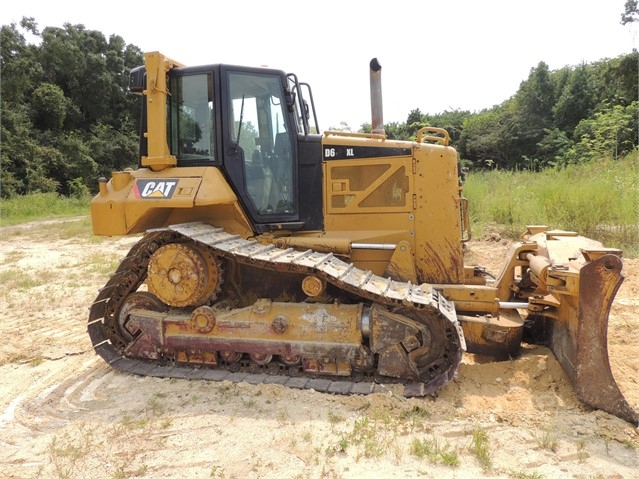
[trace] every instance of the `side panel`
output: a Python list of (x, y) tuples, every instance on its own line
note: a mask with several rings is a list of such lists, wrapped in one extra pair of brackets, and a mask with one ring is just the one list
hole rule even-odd
[[(323, 150), (325, 170), (325, 231), (328, 236), (345, 236), (353, 242), (365, 242), (391, 246), (405, 240), (414, 260), (417, 281), (439, 284), (462, 284), (464, 280), (461, 205), (456, 151), (451, 147), (347, 136), (329, 136), (324, 139)], [(351, 260), (363, 267), (362, 261), (369, 262), (365, 266), (375, 271), (375, 263), (380, 265), (390, 259), (391, 251), (372, 250), (353, 250)]]
[(416, 199), (415, 222), (415, 250), (417, 274), (421, 281), (432, 283), (451, 284), (459, 284), (464, 282), (464, 269), (463, 265), (461, 207), (459, 180), (457, 165), (457, 154), (454, 148), (428, 144), (417, 144), (414, 151), (415, 159), (415, 186)]
[[(384, 274), (396, 245), (401, 241), (406, 241), (411, 249), (414, 237), (413, 190), (412, 160), (410, 144), (388, 141), (379, 141), (353, 136), (329, 136), (324, 139), (323, 149), (324, 165), (324, 193), (325, 231), (327, 236), (345, 238), (353, 243), (367, 243), (379, 246), (352, 250), (350, 260), (361, 268), (369, 269), (377, 274)], [(387, 250), (380, 247), (387, 246)]]
[(147, 169), (114, 173), (110, 181), (101, 185), (100, 193), (91, 202), (91, 214), (94, 234), (111, 236), (143, 232), (148, 229), (166, 226), (170, 224), (201, 220), (227, 228), (231, 232), (247, 237), (253, 233), (245, 216), (239, 207), (236, 196), (217, 167), (182, 167), (164, 169), (160, 172), (153, 172)]
[[(411, 192), (413, 188), (411, 171), (412, 159), (408, 157), (390, 157), (389, 158), (358, 160), (337, 160), (326, 163), (327, 174), (326, 205), (327, 216), (335, 223), (339, 223), (342, 215), (374, 214), (379, 215), (383, 229), (396, 229), (394, 223), (398, 220), (403, 225), (407, 216), (412, 210), (412, 201)], [(349, 221), (350, 226), (358, 228), (362, 226)]]

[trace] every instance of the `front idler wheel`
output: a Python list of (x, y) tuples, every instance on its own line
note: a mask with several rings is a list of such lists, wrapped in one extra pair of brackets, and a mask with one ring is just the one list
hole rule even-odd
[(117, 319), (118, 331), (122, 338), (130, 343), (140, 332), (138, 328), (133, 322), (129, 322), (131, 310), (139, 309), (160, 312), (166, 312), (169, 307), (154, 295), (148, 292), (143, 291), (139, 291), (131, 294), (124, 300), (117, 314)]

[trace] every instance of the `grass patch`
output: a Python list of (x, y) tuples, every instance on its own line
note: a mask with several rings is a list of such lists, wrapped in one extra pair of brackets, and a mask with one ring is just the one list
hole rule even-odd
[(2, 206), (0, 210), (0, 226), (9, 226), (32, 221), (39, 220), (88, 215), (91, 197), (75, 198), (67, 198), (54, 193), (38, 193), (28, 195), (2, 200)]
[(460, 463), (459, 455), (455, 450), (450, 447), (448, 443), (441, 444), (437, 438), (432, 437), (421, 439), (414, 438), (411, 444), (411, 454), (421, 459), (425, 458), (432, 463), (439, 463), (447, 465), (451, 467), (457, 467)]
[(476, 427), (472, 432), (472, 441), (471, 450), (479, 462), (482, 469), (487, 470), (492, 467), (490, 446), (488, 433), (484, 428)]
[(380, 457), (387, 451), (387, 445), (383, 429), (376, 420), (371, 420), (367, 416), (355, 421), (351, 435), (345, 438), (350, 444), (357, 445), (363, 457), (370, 458)]
[(60, 437), (54, 437), (49, 446), (48, 455), (49, 459), (58, 478), (65, 478), (76, 477), (77, 469), (93, 451), (95, 446), (91, 430), (81, 425), (78, 427), (79, 433), (79, 437), (73, 437), (71, 434), (67, 433)]
[[(13, 251), (6, 254), (5, 253), (5, 257), (4, 264), (7, 265), (13, 264), (18, 262), (22, 259), (26, 257), (27, 255), (25, 252), (21, 251)], [(0, 284), (2, 282), (1, 278), (0, 280)]]
[(4, 285), (4, 288), (13, 289), (24, 290), (33, 288), (42, 284), (36, 277), (22, 270), (16, 269), (8, 269), (0, 272), (0, 283)]
[[(105, 429), (96, 430), (89, 425), (82, 423), (75, 425), (64, 432), (54, 436), (47, 449), (47, 463), (38, 477), (48, 477), (62, 479), (78, 479), (88, 477), (99, 477), (115, 479), (127, 479), (137, 477), (146, 477), (150, 467), (142, 461), (153, 443), (153, 432), (165, 423), (157, 424), (146, 419), (142, 421), (134, 421), (125, 416), (122, 422), (117, 422)], [(88, 471), (93, 472), (87, 476)]]
[(11, 364), (15, 363), (20, 364), (28, 364), (34, 367), (44, 362), (44, 358), (40, 352), (28, 352), (30, 353), (18, 352), (20, 353), (11, 354), (4, 356), (0, 357), (0, 366), (7, 364)]
[(512, 470), (508, 472), (509, 476), (514, 479), (543, 479), (544, 476), (542, 474), (535, 472), (513, 471)]
[(118, 267), (122, 260), (121, 255), (99, 253), (95, 253), (88, 256), (84, 262), (79, 265), (87, 267), (88, 271), (102, 275), (107, 275), (113, 273)]
[(285, 426), (289, 420), (289, 414), (287, 409), (285, 408), (281, 408), (277, 410), (276, 419), (280, 427)]
[(468, 174), (463, 193), (469, 199), (471, 220), (475, 237), (480, 236), (485, 228), (491, 224), (500, 225), (502, 235), (515, 239), (524, 232), (526, 225), (545, 224), (552, 228), (576, 231), (583, 235), (603, 242), (605, 246), (621, 248), (626, 256), (639, 257), (639, 164), (637, 151), (622, 160), (604, 160), (571, 166), (561, 170), (549, 169), (538, 172), (522, 171), (518, 172), (497, 170), (472, 172)]
[(29, 240), (45, 240), (49, 241), (60, 240), (70, 240), (85, 243), (99, 243), (104, 241), (104, 237), (93, 235), (91, 221), (89, 216), (82, 216), (55, 220), (55, 224), (50, 224), (48, 220), (44, 220), (40, 223), (27, 223), (18, 225), (11, 228), (2, 230), (2, 239), (17, 238), (25, 238)]
[[(0, 272), (0, 282), (4, 287), (0, 293), (0, 299), (8, 301), (15, 292), (22, 293), (32, 290), (30, 293), (31, 304), (35, 305), (39, 304), (36, 300), (40, 297), (49, 301), (53, 300), (58, 293), (57, 289), (62, 285), (67, 285), (76, 287), (84, 285), (83, 278), (79, 278), (77, 274), (72, 275), (68, 275), (61, 280), (59, 271), (52, 269), (29, 270), (13, 267)], [(87, 264), (89, 272), (95, 272), (105, 276), (115, 271), (119, 263), (115, 258), (109, 261), (105, 258), (99, 262)], [(37, 291), (36, 288), (43, 288)]]
[(327, 414), (328, 418), (328, 421), (331, 426), (331, 430), (333, 430), (336, 424), (340, 423), (344, 421), (345, 421), (345, 417), (337, 413), (336, 413), (331, 409), (329, 409)]
[(55, 235), (60, 239), (75, 239), (90, 240), (94, 237), (92, 231), (92, 226), (90, 216), (86, 216), (76, 221), (67, 221), (57, 224), (55, 230)]
[(166, 394), (162, 393), (155, 393), (147, 402), (147, 414), (150, 414), (152, 416), (160, 416), (164, 414), (166, 410), (166, 407), (164, 399), (166, 399)]
[(408, 426), (407, 431), (412, 432), (419, 426), (423, 425), (426, 420), (431, 416), (430, 412), (426, 409), (415, 404), (412, 408), (403, 411), (398, 415), (401, 421)]
[(556, 452), (558, 447), (557, 436), (555, 430), (551, 427), (545, 427), (539, 434), (535, 434), (535, 439), (537, 443), (540, 448)]
[(582, 439), (577, 442), (577, 453), (578, 459), (580, 463), (584, 463), (589, 456), (589, 454), (587, 451), (587, 443), (585, 439)]
[(4, 287), (0, 297), (6, 298), (11, 292), (16, 290), (21, 291), (25, 291), (52, 283), (57, 279), (58, 275), (56, 271), (49, 269), (35, 270), (30, 272), (15, 268), (11, 268), (4, 271), (0, 271), (0, 282)]

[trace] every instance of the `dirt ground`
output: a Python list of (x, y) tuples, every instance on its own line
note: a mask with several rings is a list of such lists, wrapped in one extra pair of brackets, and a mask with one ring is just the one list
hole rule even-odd
[[(525, 344), (520, 358), (504, 362), (482, 362), (467, 354), (456, 378), (433, 398), (403, 399), (393, 391), (367, 396), (335, 396), (308, 390), (294, 390), (275, 385), (257, 385), (139, 377), (115, 371), (93, 353), (86, 331), (88, 308), (106, 279), (137, 238), (92, 238), (84, 218), (73, 221), (32, 224), (0, 228), (0, 478), (274, 478), (585, 478), (639, 478), (639, 435), (635, 425), (580, 404), (567, 377), (549, 349)], [(611, 361), (618, 383), (633, 406), (639, 409), (639, 259), (627, 259), (624, 263), (625, 280), (611, 311), (609, 334)], [(506, 242), (495, 237), (471, 243), (466, 263), (482, 264), (495, 273), (507, 249)]]

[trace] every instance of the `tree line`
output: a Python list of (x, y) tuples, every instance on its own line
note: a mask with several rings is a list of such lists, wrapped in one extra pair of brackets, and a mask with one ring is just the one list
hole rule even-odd
[[(107, 38), (100, 32), (86, 29), (83, 25), (66, 24), (62, 27), (46, 27), (40, 32), (34, 18), (23, 18), (19, 24), (2, 25), (0, 32), (1, 106), (0, 193), (2, 198), (38, 192), (57, 192), (63, 195), (84, 195), (95, 190), (98, 176), (109, 176), (110, 172), (137, 165), (140, 114), (138, 97), (128, 93), (129, 70), (144, 63), (143, 52), (116, 34)], [(621, 56), (553, 71), (542, 61), (532, 69), (515, 94), (501, 104), (479, 112), (455, 110), (432, 115), (412, 110), (404, 123), (385, 124), (387, 136), (397, 139), (414, 139), (422, 126), (442, 127), (448, 131), (462, 161), (468, 166), (479, 168), (527, 169), (536, 170), (587, 161), (603, 156), (616, 158), (625, 155), (637, 146), (639, 54), (634, 51)], [(629, 22), (636, 18), (636, 2), (630, 1)], [(360, 131), (370, 131), (370, 124), (363, 124)], [(26, 36), (39, 39), (37, 43), (28, 42)]]
[[(65, 24), (63, 28), (47, 27), (40, 32), (34, 18), (22, 18), (19, 28), (15, 23), (2, 26), (0, 31), (1, 105), (1, 198), (37, 192), (57, 192), (63, 195), (82, 195), (95, 188), (97, 176), (110, 176), (109, 172), (137, 164), (140, 111), (138, 98), (127, 92), (130, 69), (143, 64), (143, 53), (138, 47), (127, 44), (121, 36), (111, 35), (108, 39), (99, 31), (85, 29), (83, 25)], [(25, 35), (39, 39), (38, 44), (27, 42)]]
[[(425, 126), (441, 127), (447, 130), (464, 163), (475, 168), (493, 168), (537, 170), (549, 167), (558, 167), (602, 157), (618, 158), (634, 150), (638, 143), (638, 105), (639, 53), (635, 50), (628, 54), (587, 64), (565, 67), (552, 72), (544, 61), (531, 69), (528, 78), (521, 83), (516, 93), (502, 103), (479, 112), (456, 110), (433, 115), (423, 113), (418, 109), (411, 111), (405, 123), (393, 123), (385, 125), (386, 134), (395, 139), (415, 139), (419, 129)], [(363, 124), (362, 129), (370, 132), (370, 124)]]

